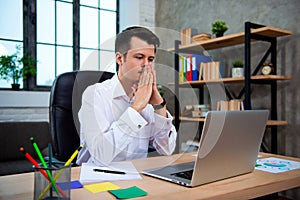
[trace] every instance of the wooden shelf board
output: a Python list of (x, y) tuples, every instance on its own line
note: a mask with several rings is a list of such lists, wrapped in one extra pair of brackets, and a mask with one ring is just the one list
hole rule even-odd
[[(209, 50), (236, 45), (243, 44), (244, 42), (245, 36), (244, 32), (240, 32), (242, 33), (239, 33), (227, 35), (220, 37), (202, 41), (195, 41), (191, 44), (179, 47), (180, 51), (188, 53), (192, 53), (199, 52), (199, 47), (201, 47), (205, 49), (205, 50)], [(274, 38), (289, 35), (293, 34), (292, 33), (291, 31), (277, 28), (270, 26), (260, 28), (251, 30), (251, 33)], [(169, 51), (174, 51), (175, 49), (170, 47)], [(257, 40), (253, 40), (251, 41), (255, 41)]]
[[(225, 78), (213, 80), (203, 81), (205, 80), (196, 81), (192, 81), (181, 83), (178, 84), (181, 86), (189, 86), (194, 87), (200, 85), (217, 83), (221, 83), (223, 82), (224, 84), (229, 83), (240, 83), (244, 82), (244, 77), (234, 78), (228, 77), (230, 78)], [(273, 75), (259, 75), (255, 76), (251, 76), (251, 80), (256, 81), (272, 81), (287, 80), (291, 80), (292, 78), (291, 76)], [(174, 83), (169, 83), (169, 85), (174, 85)]]
[[(279, 126), (288, 125), (288, 122), (287, 121), (279, 120), (268, 120), (267, 122), (267, 126)], [(184, 121), (197, 122), (204, 122), (205, 120), (205, 118), (200, 118), (184, 117), (180, 117), (180, 120)]]
[(180, 120), (185, 121), (200, 122), (204, 122), (205, 120), (205, 118), (199, 118), (185, 117), (180, 117)]
[(288, 122), (287, 121), (277, 120), (268, 120), (267, 125), (268, 126), (281, 126), (288, 125)]

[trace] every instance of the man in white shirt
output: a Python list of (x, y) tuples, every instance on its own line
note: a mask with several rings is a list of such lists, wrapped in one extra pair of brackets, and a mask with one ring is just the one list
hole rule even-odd
[(141, 27), (129, 27), (117, 36), (115, 43), (115, 52), (116, 61), (119, 66), (119, 71), (112, 79), (89, 86), (85, 91), (82, 98), (82, 106), (79, 112), (79, 118), (81, 127), (80, 136), (81, 142), (84, 146), (78, 155), (77, 164), (81, 165), (82, 162), (93, 162), (98, 165), (108, 165), (114, 161), (128, 160), (147, 157), (149, 144), (153, 146), (159, 154), (165, 155), (169, 155), (173, 153), (175, 148), (177, 133), (172, 123), (172, 118), (166, 107), (166, 103), (160, 94), (156, 86), (156, 73), (153, 65), (156, 49), (160, 44), (158, 37), (148, 29)]

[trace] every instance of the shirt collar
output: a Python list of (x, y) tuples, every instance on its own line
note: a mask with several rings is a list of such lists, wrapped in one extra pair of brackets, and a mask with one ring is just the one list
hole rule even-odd
[(113, 98), (122, 97), (126, 97), (124, 98), (129, 99), (129, 97), (127, 96), (125, 91), (120, 81), (119, 80), (117, 73), (116, 73), (111, 80), (112, 80), (113, 88), (111, 89), (114, 89), (113, 96)]

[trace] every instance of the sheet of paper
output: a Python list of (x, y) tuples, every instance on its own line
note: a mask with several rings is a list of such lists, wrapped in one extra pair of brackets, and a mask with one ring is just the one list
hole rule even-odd
[(70, 189), (74, 189), (81, 188), (84, 186), (77, 180), (73, 181), (72, 182), (71, 180), (70, 185), (68, 183), (62, 182), (58, 183), (57, 181), (57, 185), (63, 190), (67, 190), (68, 186), (70, 186)]
[[(112, 162), (110, 166), (106, 167), (99, 167), (92, 163), (83, 163), (81, 168), (80, 177), (80, 181), (83, 182), (97, 182), (104, 181), (125, 180), (133, 180), (142, 179), (142, 178), (136, 169), (132, 162)], [(125, 174), (118, 174), (99, 172), (95, 172), (94, 169), (99, 169), (117, 171), (121, 171), (127, 173)]]
[(109, 190), (115, 190), (120, 188), (120, 187), (116, 185), (109, 182), (104, 182), (102, 183), (92, 184), (88, 185), (84, 185), (84, 189), (85, 188), (91, 192), (94, 193), (105, 192)]
[(277, 173), (284, 172), (296, 169), (300, 169), (300, 162), (293, 161), (289, 160), (282, 159), (271, 157), (269, 158), (259, 159), (257, 160), (255, 169), (264, 171), (272, 173)]
[(139, 197), (147, 195), (147, 191), (146, 193), (145, 191), (141, 189), (136, 186), (134, 186), (132, 187), (123, 189), (115, 190), (109, 190), (109, 192), (113, 194), (117, 199), (125, 199)]

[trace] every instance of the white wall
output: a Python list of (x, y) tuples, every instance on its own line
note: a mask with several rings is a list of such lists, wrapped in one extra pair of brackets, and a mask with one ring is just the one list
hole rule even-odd
[(7, 121), (48, 121), (49, 119), (48, 115), (49, 103), (50, 92), (23, 91), (0, 91), (0, 122)]
[(146, 0), (148, 1), (142, 0), (121, 0), (120, 3), (120, 31), (121, 31), (130, 26), (137, 25), (150, 27), (154, 27), (155, 25), (155, 0)]

